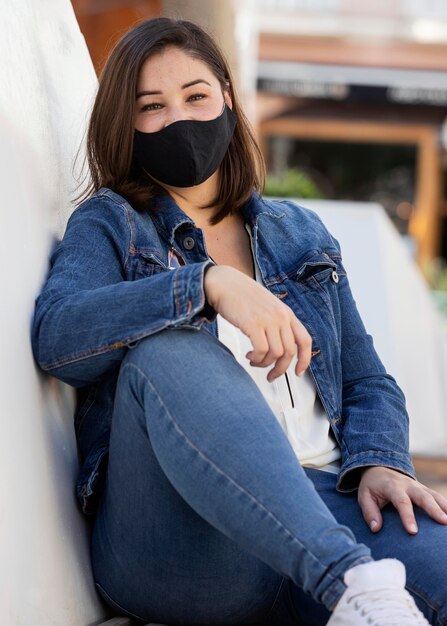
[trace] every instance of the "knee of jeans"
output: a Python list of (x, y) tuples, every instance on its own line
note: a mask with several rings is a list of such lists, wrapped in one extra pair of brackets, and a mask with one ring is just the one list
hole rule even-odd
[(190, 327), (177, 326), (164, 329), (145, 337), (129, 349), (122, 364), (130, 363), (137, 364), (141, 367), (162, 370), (172, 374), (176, 367), (185, 368), (192, 368), (219, 358), (225, 353), (233, 357), (232, 353), (207, 330)]

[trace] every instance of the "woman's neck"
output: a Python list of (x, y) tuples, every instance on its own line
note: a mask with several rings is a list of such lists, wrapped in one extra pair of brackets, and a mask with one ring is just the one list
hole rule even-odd
[(165, 186), (166, 191), (168, 192), (176, 203), (196, 224), (200, 229), (210, 225), (209, 221), (216, 213), (216, 208), (206, 206), (211, 204), (216, 197), (218, 192), (219, 174), (217, 170), (214, 174), (201, 184), (193, 187), (184, 188)]

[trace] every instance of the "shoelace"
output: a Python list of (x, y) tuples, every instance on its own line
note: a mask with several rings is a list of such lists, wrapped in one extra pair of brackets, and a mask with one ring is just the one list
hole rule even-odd
[(347, 603), (354, 603), (354, 608), (359, 611), (360, 615), (367, 618), (366, 622), (372, 626), (427, 626), (428, 623), (420, 612), (411, 596), (403, 590), (382, 590), (375, 592), (366, 592), (351, 597)]

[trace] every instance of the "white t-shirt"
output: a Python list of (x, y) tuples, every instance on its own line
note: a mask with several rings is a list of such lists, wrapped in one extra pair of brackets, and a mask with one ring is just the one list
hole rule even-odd
[[(267, 375), (273, 365), (266, 367), (252, 367), (244, 354), (253, 349), (250, 339), (236, 327), (218, 314), (217, 321), (219, 340), (231, 351), (238, 362), (249, 374), (258, 386), (283, 429), (292, 447), (302, 466), (338, 473), (340, 464), (341, 452), (332, 433), (327, 416), (316, 391), (316, 387), (308, 368), (303, 377), (298, 377), (294, 371), (297, 360), (296, 355), (292, 360), (286, 372), (272, 382), (267, 381)], [(262, 278), (253, 253), (253, 259), (256, 275), (256, 280), (262, 284)], [(247, 226), (247, 232), (252, 238)]]

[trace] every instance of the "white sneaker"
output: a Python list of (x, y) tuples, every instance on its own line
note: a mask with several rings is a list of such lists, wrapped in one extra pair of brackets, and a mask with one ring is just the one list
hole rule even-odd
[(362, 564), (354, 567), (346, 572), (344, 578), (347, 588), (336, 606), (327, 626), (430, 626), (428, 622), (419, 610), (410, 594), (405, 589), (406, 574), (404, 565), (400, 561), (393, 559), (383, 559)]

